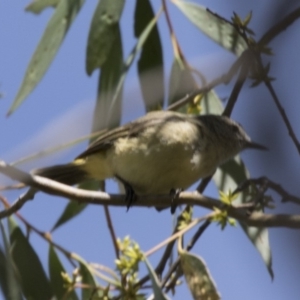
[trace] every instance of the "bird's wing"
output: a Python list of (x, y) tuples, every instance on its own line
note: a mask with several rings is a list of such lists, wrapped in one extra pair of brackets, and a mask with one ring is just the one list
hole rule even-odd
[(113, 146), (115, 141), (120, 138), (135, 137), (142, 133), (144, 130), (150, 126), (158, 126), (162, 124), (171, 120), (178, 120), (182, 121), (183, 117), (179, 114), (174, 112), (160, 111), (155, 111), (148, 114), (132, 122), (128, 123), (123, 126), (110, 130), (102, 135), (89, 146), (84, 152), (79, 155), (76, 159), (85, 157), (98, 152), (106, 150)]

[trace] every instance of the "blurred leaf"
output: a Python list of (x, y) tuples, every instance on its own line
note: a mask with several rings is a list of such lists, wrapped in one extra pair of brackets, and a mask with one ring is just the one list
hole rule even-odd
[(85, 0), (65, 0), (59, 2), (52, 17), (49, 22), (41, 39), (32, 57), (23, 80), (22, 84), (14, 101), (9, 110), (8, 115), (14, 112), (16, 109), (32, 91), (40, 81), (50, 65), (69, 28), (79, 11)]
[(29, 4), (26, 8), (26, 12), (27, 11), (37, 14), (41, 13), (43, 10), (49, 7), (56, 7), (58, 4), (60, 0), (33, 0), (33, 2)]
[(11, 253), (15, 267), (16, 267), (21, 284), (22, 288), (24, 294), (27, 299), (38, 300), (48, 300), (52, 298), (53, 294), (50, 284), (40, 261), (36, 253), (28, 241), (23, 234), (21, 230), (11, 216), (8, 220), (9, 222), (9, 227), (11, 247)]
[(0, 249), (0, 284), (1, 290), (6, 299), (15, 300), (21, 300), (22, 298), (21, 289), (16, 277), (15, 276), (12, 260), (9, 250), (9, 242), (3, 225), (1, 221), (0, 220), (0, 225), (5, 251), (2, 251), (1, 247)]
[(118, 23), (123, 9), (124, 4), (124, 0), (102, 0), (99, 1), (94, 14), (91, 24), (88, 39), (86, 59), (86, 71), (88, 75), (91, 75), (94, 70), (101, 67), (106, 60), (112, 48), (114, 41), (116, 37), (117, 33), (116, 27), (118, 27)]
[(59, 227), (65, 223), (69, 221), (73, 218), (79, 214), (86, 208), (87, 204), (85, 203), (80, 203), (73, 201), (69, 201), (69, 202), (66, 206), (63, 212), (51, 230), (52, 231), (56, 230)]
[(193, 296), (193, 299), (198, 300), (198, 299), (205, 300), (217, 300), (221, 298), (216, 288), (216, 286), (203, 260), (199, 257), (193, 254), (184, 251), (179, 252), (180, 260), (182, 269), (190, 290)]
[[(87, 203), (80, 203), (76, 201), (69, 201), (69, 202), (66, 206), (63, 212), (51, 230), (52, 231), (56, 230), (59, 227), (72, 219), (78, 215), (87, 207)], [(87, 190), (97, 190), (99, 187), (99, 183), (96, 181), (91, 180), (80, 184), (78, 187), (79, 188)]]
[(97, 298), (98, 296), (100, 300), (104, 293), (100, 290), (95, 289), (98, 285), (95, 279), (93, 274), (92, 274), (88, 265), (82, 260), (80, 262), (80, 273), (82, 277), (82, 283), (90, 287), (91, 288), (83, 288), (82, 290), (82, 294), (81, 298), (84, 299), (99, 299)]
[[(106, 128), (110, 129), (120, 125), (121, 116), (122, 96), (122, 85), (118, 92), (113, 100), (114, 94), (123, 71), (123, 51), (121, 35), (119, 25), (117, 25), (115, 29), (116, 33), (112, 48), (108, 55), (107, 59), (102, 66), (100, 75), (99, 80), (97, 100), (93, 121), (93, 132)], [(107, 111), (112, 111), (112, 114), (108, 114)]]
[[(153, 29), (149, 35), (142, 48), (141, 55), (138, 64), (138, 71), (141, 88), (147, 112), (148, 111), (163, 108), (164, 92), (163, 58), (162, 47), (157, 24), (155, 24)], [(138, 38), (146, 27), (155, 16), (149, 0), (136, 0), (135, 17), (135, 25), (134, 23), (135, 36)]]
[(29, 155), (21, 158), (9, 164), (14, 166), (16, 165), (21, 164), (22, 164), (29, 161), (47, 156), (48, 155), (62, 150), (73, 146), (89, 139), (98, 137), (105, 132), (106, 132), (106, 130), (102, 130), (79, 138), (77, 138), (71, 141), (64, 143), (60, 145), (48, 148)]
[(52, 245), (50, 243), (49, 251), (49, 255), (48, 262), (49, 266), (50, 282), (52, 286), (54, 293), (57, 298), (57, 299), (72, 300), (78, 300), (78, 296), (73, 289), (71, 292), (69, 292), (67, 297), (65, 296), (68, 290), (68, 287), (66, 287), (66, 282), (63, 280), (62, 273), (66, 273), (66, 272), (61, 262)]
[[(239, 184), (249, 178), (249, 173), (246, 168), (242, 161), (239, 157), (237, 157), (229, 161), (224, 164), (218, 169), (213, 178), (215, 182), (219, 189), (223, 191), (234, 190), (237, 186)], [(268, 229), (259, 227), (250, 227), (240, 221), (241, 225), (246, 234), (259, 252), (263, 260), (267, 267), (269, 274), (273, 280), (274, 274), (272, 268), (272, 258), (270, 246), (269, 242), (269, 238)], [(245, 192), (239, 194), (235, 203), (245, 203), (249, 198)]]
[(157, 300), (168, 300), (169, 298), (163, 293), (161, 288), (160, 283), (155, 272), (149, 262), (148, 261), (146, 257), (145, 259), (145, 263), (148, 270), (149, 275), (152, 283), (152, 286), (154, 294), (154, 299)]
[(9, 297), (9, 291), (8, 274), (7, 276), (8, 271), (7, 260), (6, 256), (0, 247), (0, 284), (1, 290), (6, 299), (10, 298)]
[[(140, 50), (143, 46), (152, 30), (157, 22), (158, 16), (159, 18), (160, 12), (156, 17), (152, 19), (152, 20), (143, 31), (138, 40), (136, 44), (130, 53), (125, 62), (122, 69), (122, 73), (118, 82), (115, 92), (113, 96), (112, 103), (110, 107), (113, 108), (116, 101), (119, 96), (120, 92), (122, 89), (124, 81), (128, 71), (130, 68), (136, 56)], [(112, 116), (113, 112), (111, 108), (109, 112), (108, 111), (108, 116)]]
[[(219, 190), (224, 192), (228, 192), (229, 190), (234, 191), (239, 184), (244, 181), (250, 177), (249, 173), (239, 156), (235, 158), (230, 160), (217, 169), (216, 173), (214, 174), (213, 178)], [(263, 260), (267, 267), (269, 274), (273, 279), (272, 260), (271, 251), (269, 241), (268, 233), (268, 229), (265, 228), (249, 227), (242, 223), (240, 223), (246, 234), (261, 255)], [(215, 92), (211, 91), (203, 99), (203, 103), (201, 103), (203, 109), (203, 113), (217, 114), (221, 114), (223, 111), (223, 105)], [(247, 201), (247, 196), (245, 192), (239, 193), (237, 199), (234, 203), (243, 203)]]
[(215, 90), (212, 90), (205, 94), (204, 94), (200, 104), (201, 104), (202, 112), (204, 114), (220, 114), (223, 112), (224, 108), (222, 103), (218, 96), (214, 91)]
[[(185, 64), (180, 58), (181, 57), (178, 57), (174, 59), (172, 66), (170, 80), (169, 84), (169, 88), (168, 105), (170, 105), (182, 98), (192, 91), (196, 89), (196, 83), (193, 77), (191, 72)], [(187, 105), (183, 106), (180, 110), (182, 112), (186, 112), (187, 108)]]
[(197, 26), (203, 33), (216, 42), (224, 48), (234, 53), (239, 56), (244, 50), (248, 48), (247, 44), (243, 38), (238, 32), (234, 26), (229, 22), (217, 16), (208, 10), (204, 7), (194, 3), (190, 3), (177, 0), (173, 2), (193, 24)]

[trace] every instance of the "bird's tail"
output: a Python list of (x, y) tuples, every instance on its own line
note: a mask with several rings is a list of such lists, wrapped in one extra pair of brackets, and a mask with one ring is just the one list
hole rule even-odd
[(84, 170), (84, 166), (85, 162), (82, 160), (77, 160), (68, 164), (60, 165), (59, 165), (43, 168), (34, 170), (32, 173), (35, 175), (37, 175), (51, 179), (65, 184), (72, 185), (77, 184), (84, 181), (84, 180), (88, 179), (88, 175), (86, 171)]

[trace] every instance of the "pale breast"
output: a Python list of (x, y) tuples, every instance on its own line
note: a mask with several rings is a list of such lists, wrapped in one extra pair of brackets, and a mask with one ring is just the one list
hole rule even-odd
[(205, 141), (201, 141), (199, 135), (199, 131), (193, 124), (183, 121), (181, 122), (171, 122), (158, 126), (149, 127), (140, 135), (136, 137), (123, 138), (116, 141), (114, 151), (109, 151), (109, 160), (114, 174), (120, 177), (131, 185), (137, 194), (148, 194), (169, 193), (171, 189), (181, 188), (185, 189), (201, 178), (208, 176), (214, 171), (216, 165), (211, 165), (209, 161), (206, 161), (206, 156), (203, 152), (206, 147)]

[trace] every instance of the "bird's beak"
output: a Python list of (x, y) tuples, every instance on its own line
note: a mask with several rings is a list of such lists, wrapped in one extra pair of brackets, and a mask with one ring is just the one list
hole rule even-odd
[(268, 148), (264, 146), (254, 142), (250, 141), (251, 142), (247, 142), (245, 146), (245, 149), (251, 149), (264, 150), (268, 150)]

